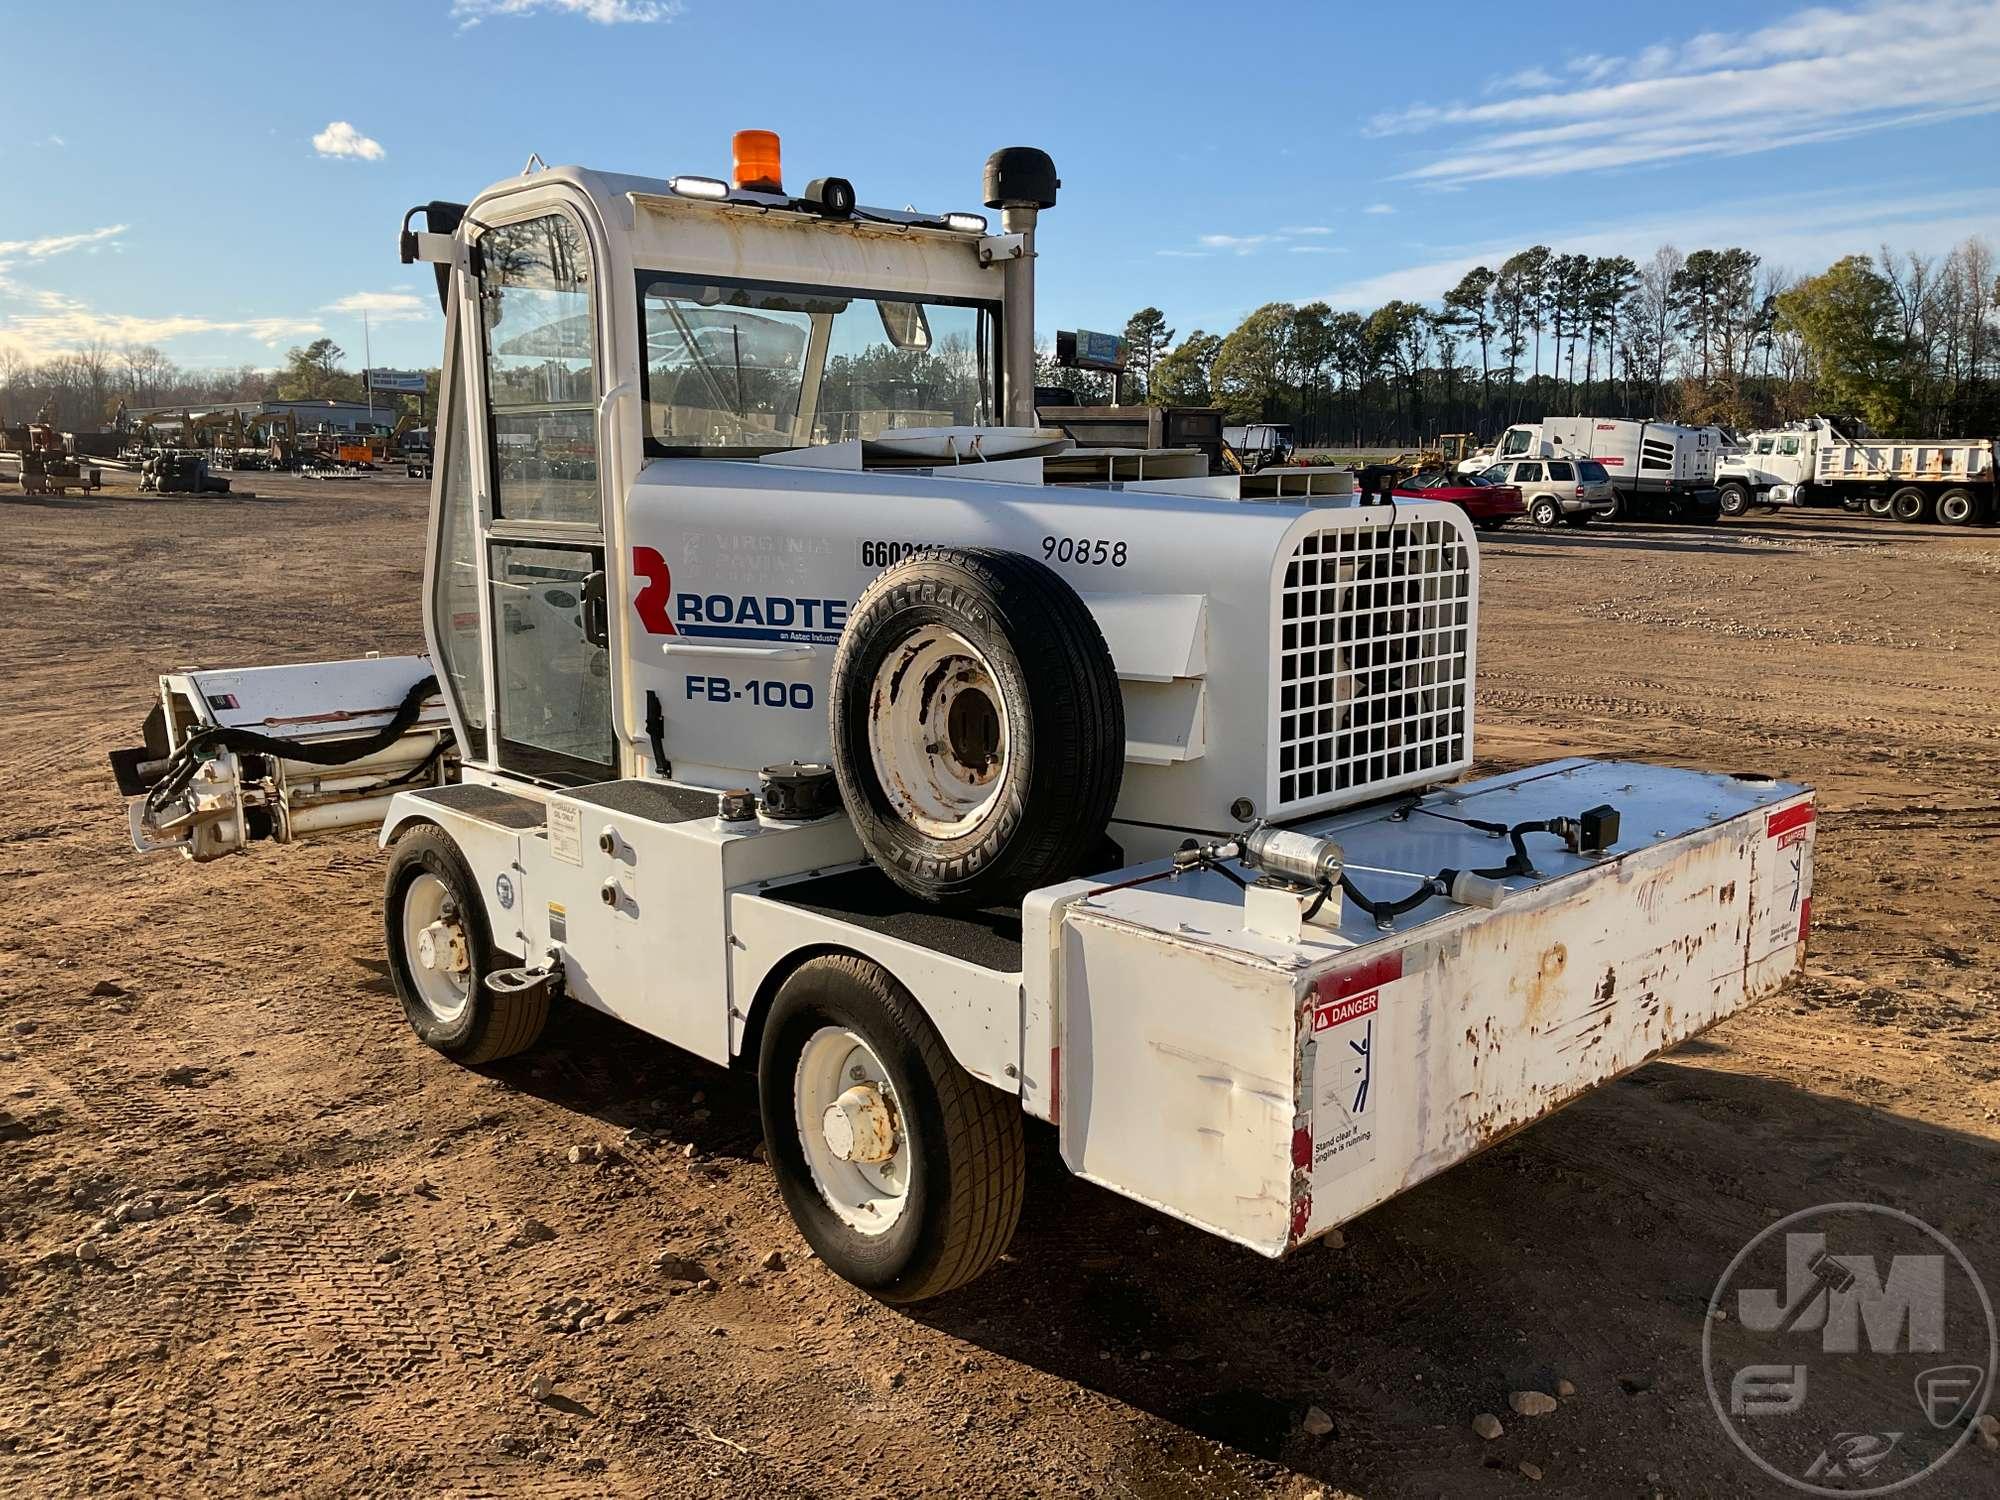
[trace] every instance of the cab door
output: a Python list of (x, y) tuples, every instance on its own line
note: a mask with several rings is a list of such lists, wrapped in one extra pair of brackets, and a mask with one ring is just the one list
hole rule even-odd
[(618, 776), (606, 599), (603, 475), (597, 422), (601, 365), (593, 270), (582, 224), (566, 211), (552, 209), (489, 229), (479, 240), (479, 289), (492, 515), (485, 542), (491, 628), (494, 758), (500, 769), (558, 785), (577, 785)]

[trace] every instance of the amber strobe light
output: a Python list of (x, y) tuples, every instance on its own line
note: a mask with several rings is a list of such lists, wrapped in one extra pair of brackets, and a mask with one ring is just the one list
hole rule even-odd
[(737, 189), (780, 194), (783, 190), (779, 138), (775, 132), (764, 130), (740, 130), (732, 135), (732, 179)]

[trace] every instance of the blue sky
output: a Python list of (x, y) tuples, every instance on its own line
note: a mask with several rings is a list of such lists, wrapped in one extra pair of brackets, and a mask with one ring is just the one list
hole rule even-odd
[(1323, 298), (1348, 307), (1437, 294), (1467, 267), (1533, 243), (1644, 259), (1658, 245), (1742, 244), (1797, 272), (1887, 242), (1933, 254), (1972, 233), (2000, 237), (2000, 5), (1991, 0), (1878, 0), (1820, 5), (1607, 6), (1596, 0), (1380, 5), (772, 4), (751, 0), (344, 0), (338, 5), (70, 3), (10, 14), (0, 131), (0, 345), (37, 358), (90, 338), (155, 344), (186, 365), (273, 364), (288, 344), (328, 333), (361, 362), (361, 309), (370, 308), (377, 364), (434, 364), (440, 331), (430, 287), (395, 260), (395, 231), (404, 208), (432, 198), (462, 199), (540, 156), (636, 173), (727, 172), (729, 132), (748, 126), (780, 131), (791, 185), (828, 172), (852, 178), (864, 203), (976, 209), (982, 159), (995, 146), (1028, 142), (1052, 152), (1064, 181), (1062, 203), (1043, 220), (1042, 324), (1116, 329), (1136, 306), (1158, 304), (1177, 330), (1224, 328), (1261, 301)]

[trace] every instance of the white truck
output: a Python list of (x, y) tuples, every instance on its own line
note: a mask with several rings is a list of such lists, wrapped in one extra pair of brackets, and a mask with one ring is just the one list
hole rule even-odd
[(1841, 506), (1910, 523), (1934, 521), (1951, 526), (1991, 524), (2000, 513), (1997, 501), (1994, 440), (1916, 440), (1871, 438), (1841, 419), (1817, 416), (1785, 427), (1751, 434), (1741, 450), (1725, 457), (1716, 470), (1724, 514), (1740, 515), (1757, 505)]
[(1711, 524), (1723, 513), (1715, 481), (1717, 459), (1730, 445), (1721, 429), (1624, 418), (1580, 416), (1547, 418), (1539, 423), (1516, 424), (1505, 430), (1493, 447), (1458, 463), (1461, 473), (1476, 473), (1496, 462), (1517, 459), (1593, 459), (1607, 469), (1618, 502), (1606, 519), (1667, 519)]
[(1774, 991), (1802, 962), (1812, 886), (1813, 794), (1788, 781), (1573, 758), (1457, 784), (1473, 757), (1479, 551), (1462, 511), (1439, 503), (1364, 504), (1341, 473), (1046, 482), (1067, 440), (1032, 427), (1035, 226), (1058, 184), (1043, 152), (1010, 147), (987, 162), (983, 217), (860, 208), (840, 178), (787, 193), (774, 160), (747, 181), (541, 169), (405, 224), (404, 256), (436, 266), (445, 313), (442, 404), (422, 607), (429, 655), (165, 675), (141, 745), (114, 754), (136, 845), (202, 860), (346, 826), (380, 825), (388, 965), (406, 1018), (424, 1043), (469, 1064), (530, 1047), (554, 1003), (592, 1006), (708, 1060), (755, 1070), (769, 1160), (798, 1226), (829, 1267), (888, 1300), (918, 1300), (977, 1276), (1008, 1244), (1024, 1195), (1023, 1119), (1049, 1122), (1070, 1170), (1271, 1257), (1294, 1249)]

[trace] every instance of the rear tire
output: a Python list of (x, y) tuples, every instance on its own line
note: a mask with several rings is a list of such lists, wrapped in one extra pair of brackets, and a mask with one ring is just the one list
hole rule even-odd
[(1751, 494), (1746, 487), (1734, 484), (1726, 484), (1719, 490), (1719, 499), (1721, 514), (1732, 518), (1740, 517), (1747, 513), (1751, 505)]
[(1873, 517), (1886, 518), (1891, 516), (1892, 496), (1886, 493), (1872, 493), (1866, 496), (1863, 503), (1867, 514)]
[(1115, 666), (1096, 620), (1072, 588), (1044, 563), (1003, 550), (937, 548), (915, 553), (881, 573), (857, 600), (833, 662), (830, 693), (833, 760), (842, 796), (862, 844), (894, 883), (924, 900), (975, 905), (1017, 901), (1030, 890), (1075, 875), (1106, 829), (1122, 780), (1125, 750), (1123, 707)]
[(393, 845), (385, 884), (384, 914), (390, 977), (410, 1025), (427, 1045), (465, 1065), (485, 1064), (518, 1053), (537, 1042), (547, 1022), (548, 1000), (546, 988), (495, 995), (483, 981), (497, 967), (480, 890), (460, 849), (443, 828), (421, 823), (402, 832)]
[[(760, 1103), (766, 1149), (789, 1212), (816, 1253), (835, 1273), (890, 1303), (911, 1303), (945, 1293), (974, 1279), (1002, 1255), (1018, 1223), (1026, 1183), (1019, 1101), (965, 1073), (912, 996), (877, 964), (853, 955), (835, 954), (810, 959), (786, 979), (771, 1003), (758, 1060)], [(864, 1136), (837, 1116), (850, 1107), (869, 1119), (889, 1121), (885, 1144), (862, 1150)], [(814, 1118), (804, 1119), (837, 1083), (845, 1089)]]
[(1909, 524), (1920, 524), (1929, 521), (1932, 515), (1931, 497), (1924, 491), (1914, 486), (1906, 486), (1894, 492), (1890, 499), (1890, 512), (1896, 520)]
[(1560, 505), (1551, 497), (1545, 496), (1538, 498), (1531, 503), (1529, 514), (1531, 521), (1538, 527), (1549, 528), (1559, 524), (1563, 517)]
[(1954, 488), (1946, 491), (1937, 498), (1936, 517), (1940, 524), (1956, 527), (1973, 524), (1978, 519), (1979, 509), (1978, 500), (1970, 490), (1963, 488)]

